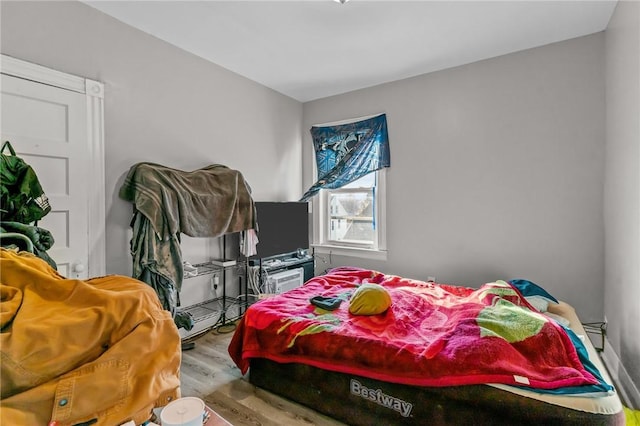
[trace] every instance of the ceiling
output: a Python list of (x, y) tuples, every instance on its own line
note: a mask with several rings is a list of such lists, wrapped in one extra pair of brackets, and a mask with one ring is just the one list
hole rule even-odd
[(343, 4), (331, 0), (231, 1), (86, 1), (87, 4), (147, 33), (302, 102), (308, 101), (418, 75), (605, 30), (615, 7), (616, 0), (594, 1), (561, 0), (555, 1), (532, 0), (528, 1), (408, 1), (352, 0)]

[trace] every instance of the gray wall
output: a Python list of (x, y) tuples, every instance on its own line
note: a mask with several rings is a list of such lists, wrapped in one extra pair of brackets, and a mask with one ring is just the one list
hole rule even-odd
[(635, 386), (627, 384), (630, 395), (636, 408), (640, 408), (640, 321), (640, 3), (620, 1), (606, 31), (606, 103), (607, 137), (604, 211), (606, 236), (605, 279), (605, 312), (608, 322), (608, 340)]
[[(240, 171), (251, 186), (255, 200), (294, 200), (301, 194), (301, 135), (302, 104), (296, 101), (126, 25), (82, 3), (76, 2), (1, 2), (1, 49), (4, 54), (62, 71), (103, 82), (105, 86), (106, 206), (107, 273), (131, 274), (129, 251), (131, 204), (118, 198), (118, 190), (130, 166), (137, 162), (150, 161), (181, 169), (191, 170), (214, 163), (223, 164)], [(195, 254), (218, 249), (204, 246), (202, 240), (185, 249)]]
[(304, 104), (303, 145), (305, 187), (311, 184), (313, 154), (308, 130), (312, 125), (381, 112), (387, 113), (392, 165), (387, 174), (387, 234), (388, 258), (386, 262), (334, 256), (331, 263), (318, 262), (318, 268), (351, 264), (422, 279), (433, 276), (439, 281), (474, 287), (496, 279), (525, 278), (540, 284), (556, 296), (571, 303), (585, 322), (603, 319), (604, 240), (603, 195), (605, 132), (604, 35), (599, 33), (575, 39)]

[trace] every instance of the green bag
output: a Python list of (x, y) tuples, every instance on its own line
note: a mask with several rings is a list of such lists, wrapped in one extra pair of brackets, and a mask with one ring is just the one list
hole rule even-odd
[[(5, 141), (0, 150), (0, 221), (9, 221), (27, 224), (37, 221), (49, 213), (51, 207), (34, 170), (21, 158), (17, 156), (9, 141)], [(4, 153), (8, 148), (9, 154)]]

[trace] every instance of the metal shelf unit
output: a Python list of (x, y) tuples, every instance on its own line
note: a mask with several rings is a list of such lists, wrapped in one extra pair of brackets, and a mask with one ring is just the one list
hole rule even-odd
[[(191, 265), (198, 271), (195, 275), (186, 275), (182, 278), (186, 280), (206, 275), (220, 274), (221, 279), (218, 285), (222, 285), (222, 296), (213, 298), (185, 307), (183, 311), (189, 313), (194, 319), (194, 332), (183, 337), (183, 341), (188, 340), (214, 329), (219, 328), (242, 317), (244, 313), (250, 304), (248, 293), (248, 263), (246, 258), (242, 257), (237, 259), (234, 265), (224, 266), (218, 265), (211, 262), (205, 262)], [(227, 272), (235, 271), (237, 273), (239, 297), (228, 297), (227, 292)], [(226, 236), (223, 236), (223, 255), (226, 256)]]
[(219, 297), (192, 305), (184, 309), (184, 311), (190, 313), (194, 319), (194, 323), (198, 323), (215, 318), (213, 327), (220, 325), (224, 325), (225, 321), (234, 321), (240, 318), (247, 306), (243, 301), (230, 297)]

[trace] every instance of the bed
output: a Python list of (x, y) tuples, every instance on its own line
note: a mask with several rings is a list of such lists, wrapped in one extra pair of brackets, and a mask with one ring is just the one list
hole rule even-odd
[[(622, 405), (595, 350), (589, 341), (574, 310), (567, 303), (559, 302), (539, 286), (526, 280), (498, 281), (474, 288), (419, 281), (364, 269), (343, 267), (311, 279), (304, 286), (253, 304), (239, 323), (229, 347), (229, 353), (236, 364), (254, 385), (283, 396), (351, 425), (392, 424), (485, 424), (624, 425)], [(373, 315), (358, 315), (351, 313), (357, 291), (366, 286), (376, 286), (389, 296), (390, 305), (384, 312)]]

